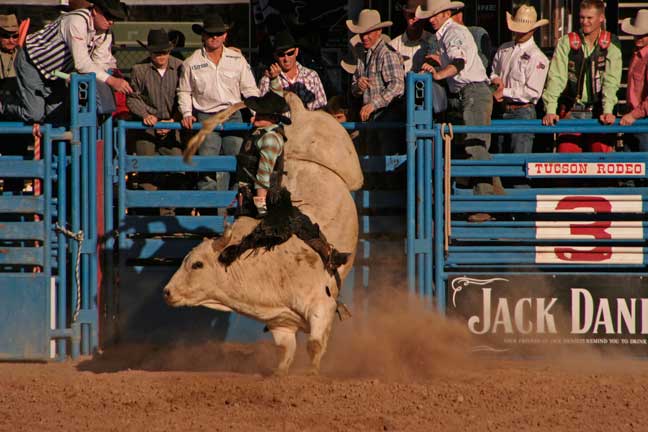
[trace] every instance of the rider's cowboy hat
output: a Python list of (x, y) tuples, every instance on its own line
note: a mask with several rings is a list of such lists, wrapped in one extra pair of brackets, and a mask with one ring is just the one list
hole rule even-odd
[(287, 124), (291, 123), (290, 119), (282, 115), (290, 110), (290, 108), (285, 99), (272, 91), (271, 91), (260, 97), (254, 96), (245, 98), (243, 102), (248, 108), (254, 111), (258, 114), (273, 115), (278, 116), (281, 123)]
[(15, 14), (9, 15), (0, 15), (0, 30), (9, 33), (16, 33), (19, 29), (18, 21)]
[(127, 6), (123, 3), (118, 0), (89, 0), (94, 6), (94, 7), (99, 9), (106, 18), (114, 21), (118, 20), (122, 20), (126, 19), (126, 14)]
[(627, 18), (622, 21), (621, 27), (624, 32), (635, 36), (639, 36), (648, 35), (648, 9), (642, 9), (637, 12), (636, 18)]
[(225, 23), (222, 18), (219, 14), (215, 13), (206, 17), (202, 25), (198, 24), (193, 24), (192, 27), (193, 32), (201, 36), (204, 33), (222, 33), (227, 32), (231, 27)]
[(168, 33), (163, 29), (153, 29), (148, 32), (147, 39), (147, 43), (137, 40), (137, 41), (142, 47), (147, 49), (150, 52), (157, 52), (168, 51), (172, 50), (174, 46), (172, 42), (170, 41)]
[(426, 8), (425, 10), (420, 6), (416, 7), (415, 16), (418, 19), (427, 19), (440, 13), (449, 10), (455, 10), (460, 9), (464, 7), (464, 2), (445, 0), (427, 0)]
[(377, 10), (371, 9), (363, 9), (360, 13), (357, 21), (347, 20), (346, 25), (351, 32), (357, 34), (364, 34), (379, 29), (389, 27), (393, 24), (391, 21), (386, 21), (382, 22), (380, 14)]
[(521, 5), (517, 10), (514, 16), (506, 11), (507, 25), (510, 31), (517, 33), (527, 33), (540, 27), (549, 24), (549, 20), (545, 19), (541, 19), (538, 22), (536, 9), (532, 6), (528, 5)]

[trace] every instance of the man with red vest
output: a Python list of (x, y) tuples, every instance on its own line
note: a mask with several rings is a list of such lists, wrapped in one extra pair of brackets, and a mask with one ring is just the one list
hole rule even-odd
[[(613, 124), (615, 120), (613, 111), (617, 101), (617, 92), (620, 86), (622, 70), (622, 57), (619, 42), (615, 35), (603, 29), (605, 6), (602, 0), (583, 0), (580, 4), (580, 31), (570, 33), (559, 40), (549, 69), (548, 79), (543, 96), (546, 112), (543, 121), (543, 125), (553, 125), (561, 118), (585, 119), (598, 118), (602, 124)], [(609, 152), (614, 148), (610, 141), (600, 135), (560, 134), (558, 152), (580, 152), (584, 151)]]

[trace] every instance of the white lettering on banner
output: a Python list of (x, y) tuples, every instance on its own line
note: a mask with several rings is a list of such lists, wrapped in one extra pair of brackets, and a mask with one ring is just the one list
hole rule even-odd
[[(587, 240), (642, 239), (644, 235), (642, 223), (638, 221), (562, 221), (558, 222), (536, 222), (536, 239), (543, 239)], [(538, 195), (536, 209), (537, 213), (590, 213), (599, 214), (622, 213), (642, 213), (642, 199), (640, 195), (606, 195), (584, 196), (552, 195)], [(592, 247), (584, 246), (536, 246), (536, 263), (555, 263), (590, 264), (594, 263), (617, 264), (643, 264), (643, 249), (639, 247), (599, 246)]]
[[(601, 298), (596, 301), (587, 289), (579, 288), (571, 288), (571, 334), (580, 334), (592, 333), (605, 334), (637, 334), (637, 323), (639, 318), (640, 334), (648, 334), (648, 299), (642, 297), (638, 303), (636, 298), (619, 298), (613, 299)], [(616, 300), (616, 316), (613, 316), (610, 301)], [(641, 310), (640, 316), (637, 313), (637, 307), (639, 303)]]
[[(468, 319), (469, 330), (474, 334), (497, 333), (500, 328), (506, 334), (520, 333), (527, 334), (533, 332), (541, 334), (548, 333), (556, 334), (557, 330), (554, 317), (550, 310), (557, 302), (558, 298), (551, 298), (547, 304), (547, 298), (523, 298), (516, 301), (513, 306), (514, 315), (510, 314), (509, 300), (505, 298), (498, 298), (494, 316), (492, 312), (491, 288), (482, 288), (482, 295), (483, 301), (482, 316), (474, 315)], [(535, 323), (531, 320), (525, 320), (525, 311), (533, 312), (535, 302)], [(481, 324), (481, 328), (476, 327)]]
[(527, 175), (530, 177), (552, 177), (575, 176), (625, 176), (638, 177), (645, 176), (646, 170), (646, 166), (645, 162), (527, 162)]

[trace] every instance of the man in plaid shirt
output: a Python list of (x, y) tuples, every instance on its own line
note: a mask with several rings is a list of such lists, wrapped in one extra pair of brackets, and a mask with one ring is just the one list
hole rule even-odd
[[(379, 11), (364, 8), (360, 13), (357, 23), (347, 19), (347, 27), (352, 33), (359, 34), (362, 45), (366, 51), (366, 55), (358, 59), (357, 69), (354, 74), (352, 84), (352, 94), (362, 97), (363, 105), (360, 111), (360, 117), (362, 121), (374, 121), (387, 122), (399, 120), (399, 103), (404, 93), (404, 68), (401, 55), (381, 38), (382, 29), (392, 25), (391, 21), (382, 22)], [(404, 140), (399, 141), (393, 130), (384, 130), (368, 129), (366, 135), (366, 142), (371, 153), (392, 153), (400, 151)]]
[(271, 88), (276, 91), (286, 90), (297, 94), (308, 110), (318, 110), (327, 105), (327, 99), (319, 75), (313, 70), (303, 66), (297, 60), (299, 49), (293, 37), (287, 30), (276, 35), (274, 46), (274, 57), (276, 61), (266, 71), (260, 82), (260, 95), (265, 95)]

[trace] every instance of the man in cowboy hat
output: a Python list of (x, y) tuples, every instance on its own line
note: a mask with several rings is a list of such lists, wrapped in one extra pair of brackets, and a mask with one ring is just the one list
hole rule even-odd
[(0, 109), (3, 116), (17, 119), (28, 122), (40, 122), (47, 118), (60, 117), (67, 90), (64, 83), (53, 74), (58, 71), (63, 72), (95, 73), (98, 87), (104, 84), (118, 92), (127, 94), (133, 91), (127, 81), (110, 75), (108, 71), (114, 64), (114, 58), (111, 53), (112, 36), (109, 31), (115, 20), (126, 19), (125, 5), (117, 0), (93, 0), (91, 8), (83, 8), (63, 14), (57, 19), (40, 30), (27, 36), (24, 48), (18, 52), (15, 63), (20, 97), (16, 103), (4, 104)]
[[(220, 15), (214, 14), (205, 18), (203, 25), (195, 24), (191, 27), (194, 33), (201, 35), (203, 46), (184, 61), (184, 69), (177, 92), (183, 127), (191, 129), (195, 121), (202, 121), (231, 106), (242, 101), (242, 97), (259, 96), (259, 91), (249, 65), (244, 56), (239, 51), (226, 47), (225, 44), (230, 26), (224, 22)], [(243, 140), (238, 132), (211, 132), (199, 148), (199, 155), (237, 155)], [(229, 173), (217, 173), (215, 183), (210, 177), (199, 183), (199, 188), (226, 190), (229, 186)], [(228, 122), (242, 122), (241, 112), (237, 111), (229, 118)]]
[[(648, 117), (648, 9), (642, 9), (637, 12), (635, 19), (627, 18), (622, 21), (621, 27), (622, 31), (634, 37), (635, 52), (632, 58), (628, 71), (627, 97), (626, 97), (629, 110), (621, 119), (620, 124), (626, 126), (632, 125), (636, 120)], [(634, 134), (637, 145), (637, 151), (648, 152), (648, 133)], [(625, 148), (630, 147), (626, 144)]]
[(283, 126), (292, 123), (285, 115), (290, 109), (284, 98), (272, 90), (260, 97), (255, 96), (244, 99), (245, 105), (256, 114), (253, 119), (254, 129), (242, 147), (238, 160), (240, 167), (236, 170), (240, 188), (254, 189), (253, 201), (259, 216), (264, 217), (267, 211), (266, 200), (269, 188), (277, 188), (276, 193), (280, 184), (280, 179), (274, 176), (277, 167), (280, 171), (284, 168), (276, 166), (278, 159), (282, 153), (285, 141)]
[[(620, 86), (622, 70), (622, 56), (619, 42), (616, 36), (603, 29), (605, 18), (605, 3), (601, 0), (583, 0), (580, 4), (580, 31), (567, 34), (558, 41), (550, 66), (546, 85), (543, 96), (546, 113), (543, 119), (543, 125), (554, 125), (560, 118), (589, 119), (597, 117), (602, 124), (613, 124), (615, 120), (613, 111), (618, 100), (617, 93)], [(608, 138), (604, 135), (560, 134), (559, 139), (558, 152), (580, 152), (584, 151), (603, 152), (613, 151), (614, 147), (612, 142), (617, 136)]]
[(415, 14), (416, 8), (425, 4), (425, 0), (407, 0), (407, 2), (403, 7), (402, 12), (407, 25), (404, 33), (393, 38), (389, 43), (393, 48), (401, 54), (406, 73), (412, 71), (417, 72), (419, 71), (425, 59), (425, 55), (429, 52), (433, 52), (437, 50), (436, 38), (430, 33), (424, 30), (425, 21), (416, 19)]
[[(391, 21), (381, 21), (380, 13), (376, 10), (364, 9), (360, 13), (357, 21), (347, 20), (346, 25), (351, 32), (360, 36), (361, 45), (366, 51), (363, 57), (359, 59), (352, 81), (352, 92), (355, 96), (362, 97), (363, 105), (360, 111), (360, 120), (365, 121), (396, 121), (399, 115), (399, 105), (404, 92), (404, 70), (401, 55), (381, 38), (383, 29), (392, 25)], [(393, 131), (385, 130), (378, 132), (372, 129), (368, 129), (365, 138), (370, 149), (375, 148), (381, 153), (393, 153), (402, 150), (397, 137)]]
[(315, 110), (323, 108), (327, 104), (327, 100), (322, 83), (317, 73), (313, 70), (303, 66), (297, 60), (299, 49), (292, 35), (287, 31), (282, 31), (275, 36), (274, 47), (274, 57), (275, 61), (265, 72), (259, 84), (261, 94), (265, 95), (271, 89), (282, 95), (284, 90), (290, 91), (298, 95), (308, 110)]
[[(128, 96), (127, 105), (131, 113), (140, 118), (145, 125), (154, 126), (159, 122), (169, 122), (180, 117), (176, 100), (176, 90), (184, 68), (182, 61), (170, 55), (173, 45), (170, 40), (167, 32), (163, 29), (153, 29), (148, 32), (147, 43), (138, 41), (149, 53), (149, 58), (142, 62), (133, 66), (131, 74), (131, 85), (134, 91)], [(179, 146), (175, 133), (165, 129), (152, 129), (144, 132), (136, 142), (136, 154), (141, 155), (151, 155), (168, 153), (168, 149)]]
[[(533, 37), (536, 29), (549, 23), (546, 19), (538, 20), (535, 7), (527, 5), (521, 5), (517, 10), (514, 17), (507, 11), (507, 25), (513, 36), (513, 41), (506, 43), (499, 47), (493, 60), (493, 69), (490, 77), (492, 83), (498, 86), (493, 96), (495, 100), (503, 105), (502, 119), (536, 119), (536, 113), (535, 106), (542, 94), (548, 70), (549, 61), (536, 44)], [(520, 153), (532, 153), (534, 134), (511, 134), (510, 139), (510, 148), (501, 152)]]
[(4, 87), (7, 83), (9, 79), (15, 80), (16, 75), (14, 67), (14, 61), (18, 45), (18, 32), (19, 28), (18, 21), (15, 15), (11, 14), (12, 15), (0, 15), (0, 86)]

